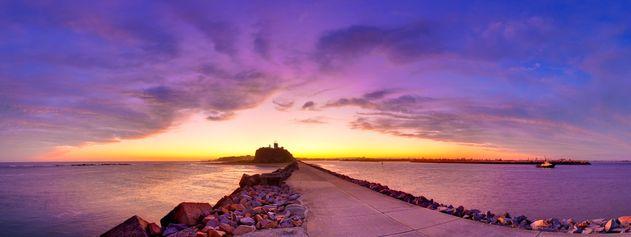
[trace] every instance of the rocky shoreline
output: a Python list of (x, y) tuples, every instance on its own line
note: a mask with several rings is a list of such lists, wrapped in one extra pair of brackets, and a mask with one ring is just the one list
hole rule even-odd
[[(240, 180), (239, 187), (230, 194), (221, 199), (213, 206), (207, 203), (191, 203), (187, 202), (181, 203), (160, 220), (161, 227), (154, 223), (150, 223), (138, 216), (134, 216), (101, 235), (101, 237), (156, 237), (160, 236), (177, 237), (209, 237), (243, 235), (253, 235), (259, 230), (269, 231), (270, 229), (283, 228), (283, 234), (304, 235), (304, 231), (301, 227), (305, 221), (306, 209), (300, 201), (300, 194), (295, 192), (283, 182), (298, 168), (297, 162), (293, 162), (285, 167), (270, 173), (251, 175), (244, 174)], [(263, 235), (271, 235), (270, 232)]]
[(522, 229), (530, 230), (554, 232), (579, 233), (585, 234), (598, 233), (626, 233), (631, 232), (631, 216), (622, 216), (618, 218), (608, 219), (599, 219), (576, 221), (570, 218), (561, 220), (556, 218), (543, 219), (537, 220), (531, 220), (522, 215), (516, 216), (506, 213), (498, 215), (488, 211), (484, 213), (476, 209), (466, 209), (462, 206), (455, 207), (451, 205), (443, 204), (427, 198), (423, 196), (417, 196), (401, 191), (391, 189), (384, 185), (377, 183), (357, 179), (328, 170), (320, 166), (302, 162), (305, 164), (348, 181), (359, 185), (388, 196), (419, 206), (462, 218), (468, 219), (484, 223)]

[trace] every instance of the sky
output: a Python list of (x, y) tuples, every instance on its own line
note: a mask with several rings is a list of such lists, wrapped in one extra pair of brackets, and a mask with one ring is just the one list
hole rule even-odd
[(0, 1), (0, 161), (164, 160), (195, 160), (253, 153), (256, 148), (277, 141), (299, 157), (461, 158), (530, 159), (539, 157), (599, 160), (631, 159), (631, 13), (631, 3), (623, 1), (210, 1)]

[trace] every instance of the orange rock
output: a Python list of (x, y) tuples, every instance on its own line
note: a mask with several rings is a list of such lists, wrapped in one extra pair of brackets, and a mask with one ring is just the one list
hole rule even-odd
[(618, 218), (619, 221), (621, 225), (626, 226), (631, 226), (631, 216), (622, 216)]

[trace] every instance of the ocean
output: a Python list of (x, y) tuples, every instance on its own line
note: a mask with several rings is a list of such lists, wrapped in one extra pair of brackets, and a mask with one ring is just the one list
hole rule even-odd
[(485, 212), (489, 210), (498, 214), (509, 212), (512, 216), (525, 215), (531, 219), (555, 217), (561, 219), (565, 218), (584, 219), (609, 218), (625, 215), (631, 215), (631, 163), (595, 163), (586, 166), (558, 165), (553, 169), (545, 169), (537, 168), (533, 165), (475, 164), (451, 164), (400, 162), (311, 161), (330, 170), (357, 178), (381, 183), (394, 189), (426, 197), (445, 204), (450, 204), (456, 207), (461, 205), (468, 209), (477, 209)]
[(14, 237), (25, 236), (33, 237), (40, 236), (98, 236), (131, 216), (136, 214), (149, 221), (159, 223), (159, 220), (180, 202), (207, 202), (213, 204), (225, 195), (229, 194), (236, 188), (243, 173), (253, 174), (273, 171), (281, 166), (227, 165), (217, 165), (197, 163), (156, 162), (152, 163), (129, 163), (132, 165), (90, 166), (70, 166), (70, 163), (0, 163), (0, 236), (10, 236)]
[[(213, 203), (236, 189), (242, 173), (254, 174), (273, 171), (280, 166), (222, 165), (193, 162), (154, 162), (117, 166), (72, 166), (68, 163), (0, 163), (0, 236), (97, 236), (131, 216), (136, 214), (152, 222), (157, 222), (178, 203), (185, 201)], [(529, 165), (432, 164), (401, 162), (308, 161), (335, 171), (359, 178), (382, 183), (392, 188), (434, 199), (439, 202), (499, 213), (507, 211), (514, 215), (526, 215), (532, 219), (541, 217), (605, 218), (631, 214), (631, 163), (596, 163), (590, 166), (558, 166), (554, 169), (539, 169)]]

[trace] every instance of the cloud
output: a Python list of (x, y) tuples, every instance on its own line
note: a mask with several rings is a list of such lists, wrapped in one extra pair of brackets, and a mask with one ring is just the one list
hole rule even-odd
[(314, 110), (316, 109), (316, 105), (315, 102), (311, 101), (307, 101), (309, 102), (305, 102), (301, 108), (303, 109), (301, 110)]
[(314, 118), (299, 119), (295, 120), (296, 122), (306, 124), (325, 124), (326, 122), (325, 118), (321, 117), (312, 117)]
[(355, 25), (344, 28), (329, 31), (319, 38), (316, 47), (316, 56), (322, 68), (336, 68), (344, 64), (351, 62), (361, 56), (372, 53), (381, 53), (393, 61), (402, 62), (409, 61), (421, 57), (442, 52), (444, 47), (440, 37), (427, 23), (420, 22), (397, 27), (381, 27), (366, 25)]
[(207, 119), (213, 121), (219, 121), (228, 120), (234, 117), (236, 113), (232, 112), (213, 111), (209, 111), (208, 114)]
[(286, 101), (278, 100), (274, 100), (271, 102), (275, 105), (275, 109), (279, 111), (286, 111), (293, 107), (294, 103), (294, 101)]
[[(212, 57), (218, 54), (255, 53), (238, 51), (236, 47), (238, 27), (207, 15), (187, 16), (180, 9), (166, 8), (161, 4), (149, 6), (133, 4), (39, 4), (14, 2), (2, 4), (13, 10), (0, 11), (0, 25), (7, 26), (0, 30), (0, 37), (12, 40), (0, 41), (0, 59), (12, 59), (0, 67), (0, 150), (7, 151), (0, 159), (21, 160), (58, 146), (73, 146), (87, 143), (110, 142), (144, 137), (164, 131), (180, 119), (194, 113), (205, 114), (210, 122), (234, 118), (237, 111), (255, 107), (282, 87), (284, 81), (277, 68), (267, 67), (264, 71), (256, 64), (245, 63), (237, 60)], [(136, 14), (124, 14), (129, 11)]]

